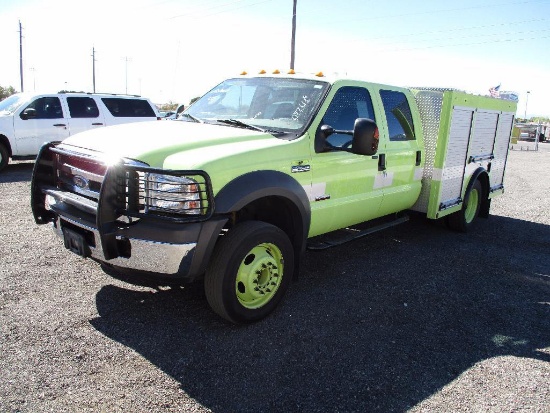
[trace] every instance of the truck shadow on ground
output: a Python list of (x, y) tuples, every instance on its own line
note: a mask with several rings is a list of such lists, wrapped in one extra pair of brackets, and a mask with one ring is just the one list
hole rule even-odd
[(415, 218), (400, 227), (322, 252), (307, 252), (299, 282), (294, 283), (279, 309), (266, 320), (250, 326), (228, 325), (211, 312), (199, 287), (150, 292), (138, 291), (107, 285), (98, 292), (96, 299), (99, 317), (91, 321), (92, 325), (106, 336), (133, 349), (179, 382), (182, 389), (199, 403), (215, 412), (404, 411), (429, 397), (478, 362), (504, 354), (550, 361), (550, 355), (540, 350), (550, 346), (550, 232), (548, 226), (502, 217), (481, 221), (473, 234), (457, 234)]
[(0, 183), (12, 183), (30, 181), (32, 176), (32, 172), (34, 167), (34, 162), (19, 162), (8, 164), (5, 169), (0, 172)]

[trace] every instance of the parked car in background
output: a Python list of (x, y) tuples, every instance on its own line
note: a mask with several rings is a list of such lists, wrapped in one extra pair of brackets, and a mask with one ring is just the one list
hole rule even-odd
[(173, 111), (160, 111), (159, 113), (161, 118), (164, 119), (171, 119), (175, 114), (175, 112)]
[(15, 160), (34, 159), (42, 145), (47, 142), (60, 141), (69, 136), (85, 130), (106, 126), (134, 122), (157, 120), (161, 119), (157, 108), (146, 98), (137, 96), (123, 95), (62, 92), (51, 94), (26, 94), (22, 93), (13, 95), (0, 102), (0, 172), (8, 163), (10, 157)]

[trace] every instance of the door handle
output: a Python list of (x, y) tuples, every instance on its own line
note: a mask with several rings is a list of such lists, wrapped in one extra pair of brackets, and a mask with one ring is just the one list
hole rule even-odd
[(66, 124), (55, 124), (52, 126), (59, 127), (66, 127)]
[(415, 166), (420, 166), (422, 158), (421, 152), (419, 149), (416, 153), (416, 161)]
[(104, 124), (102, 123), (92, 123), (92, 126), (101, 126)]
[(386, 169), (386, 163), (385, 154), (379, 154), (378, 165), (378, 170), (381, 171), (385, 171)]

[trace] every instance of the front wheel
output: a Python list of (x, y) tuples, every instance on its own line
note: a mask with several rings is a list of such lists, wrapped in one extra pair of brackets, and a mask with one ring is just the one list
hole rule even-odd
[(463, 205), (461, 210), (454, 213), (448, 216), (447, 221), (450, 228), (456, 231), (463, 232), (467, 232), (479, 214), (483, 193), (482, 187), (480, 181), (476, 180), (466, 200)]
[(294, 265), (294, 252), (293, 247), (287, 235), (277, 227), (261, 221), (247, 221), (237, 225), (220, 239), (214, 251), (205, 275), (205, 291), (208, 302), (214, 311), (224, 318), (234, 323), (248, 323), (260, 320), (272, 312), (282, 299), (291, 281)]

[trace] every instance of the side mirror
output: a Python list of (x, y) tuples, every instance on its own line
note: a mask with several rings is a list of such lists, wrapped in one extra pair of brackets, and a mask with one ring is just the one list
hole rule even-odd
[(318, 153), (325, 152), (327, 149), (327, 145), (328, 145), (326, 141), (328, 137), (335, 133), (334, 128), (327, 124), (321, 126), (318, 130), (316, 134), (315, 143), (315, 152)]
[(20, 115), (21, 119), (26, 120), (30, 119), (34, 119), (38, 116), (37, 115), (36, 109), (32, 108), (26, 108)]
[(353, 153), (363, 155), (374, 155), (377, 153), (379, 141), (379, 131), (377, 125), (372, 119), (360, 118), (355, 121), (352, 142), (352, 149)]

